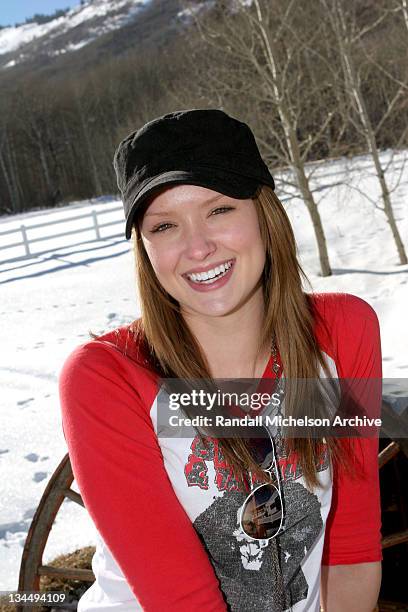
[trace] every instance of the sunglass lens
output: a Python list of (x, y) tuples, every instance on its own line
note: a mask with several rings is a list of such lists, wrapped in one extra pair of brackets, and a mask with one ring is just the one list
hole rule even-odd
[(255, 463), (263, 470), (268, 470), (272, 465), (274, 458), (274, 452), (271, 440), (267, 431), (263, 428), (259, 430), (259, 436), (254, 437), (247, 440), (248, 448), (251, 455)]
[(258, 539), (266, 539), (275, 536), (279, 531), (282, 521), (282, 515), (283, 511), (281, 498), (279, 492), (275, 486), (269, 483), (267, 483), (255, 489), (246, 501), (242, 511), (241, 520), (241, 525), (243, 530), (248, 536)]

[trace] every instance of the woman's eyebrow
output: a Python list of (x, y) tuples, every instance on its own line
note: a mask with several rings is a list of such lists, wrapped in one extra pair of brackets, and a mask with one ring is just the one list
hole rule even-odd
[[(222, 198), (224, 198), (229, 197), (223, 194), (217, 194), (217, 195), (201, 203), (202, 208), (203, 207), (207, 205), (211, 204), (218, 200)], [(177, 211), (173, 210), (174, 211), (161, 210), (163, 211), (153, 212), (146, 212), (145, 217), (150, 216), (154, 216), (169, 215)]]

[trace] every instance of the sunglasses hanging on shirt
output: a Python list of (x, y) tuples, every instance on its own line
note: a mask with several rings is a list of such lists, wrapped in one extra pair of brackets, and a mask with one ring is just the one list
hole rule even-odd
[[(243, 532), (249, 537), (255, 540), (268, 540), (277, 536), (281, 529), (283, 520), (283, 503), (279, 476), (273, 440), (268, 429), (262, 425), (260, 429), (260, 437), (247, 439), (248, 449), (252, 457), (262, 470), (270, 474), (272, 482), (263, 483), (256, 487), (250, 492), (243, 505), (240, 514), (240, 525)], [(253, 477), (249, 472), (251, 483)]]

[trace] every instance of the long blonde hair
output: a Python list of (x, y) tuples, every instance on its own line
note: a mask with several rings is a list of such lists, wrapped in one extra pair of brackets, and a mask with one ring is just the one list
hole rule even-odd
[[(329, 375), (327, 364), (317, 343), (313, 329), (315, 319), (310, 299), (302, 288), (302, 281), (307, 278), (298, 261), (294, 233), (283, 205), (270, 187), (263, 185), (254, 197), (262, 239), (265, 247), (266, 261), (262, 278), (265, 312), (259, 346), (270, 346), (273, 337), (278, 348), (286, 380), (319, 378), (319, 366)], [(158, 281), (144, 247), (140, 232), (141, 214), (134, 224), (132, 231), (137, 279), (142, 317), (134, 323), (132, 330), (148, 347), (152, 365), (163, 377), (190, 379), (200, 378), (211, 379), (210, 370), (207, 360), (197, 341), (181, 315), (178, 302), (164, 290)], [(318, 486), (317, 471), (317, 461), (322, 449), (323, 439), (310, 437), (304, 438), (289, 438), (284, 441), (288, 452), (295, 452), (308, 487)], [(244, 438), (219, 438), (218, 443), (236, 476), (240, 478), (248, 469), (260, 479), (265, 481), (265, 475), (251, 457)], [(326, 442), (331, 456), (339, 460), (345, 460), (340, 441), (329, 437)], [(296, 412), (296, 397), (291, 402), (285, 400), (285, 416)]]

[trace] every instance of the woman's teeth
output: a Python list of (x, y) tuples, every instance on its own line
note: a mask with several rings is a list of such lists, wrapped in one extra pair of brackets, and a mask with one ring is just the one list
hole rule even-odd
[(187, 274), (189, 280), (197, 283), (210, 284), (214, 282), (226, 274), (233, 264), (233, 261), (231, 260), (217, 267), (206, 272)]

